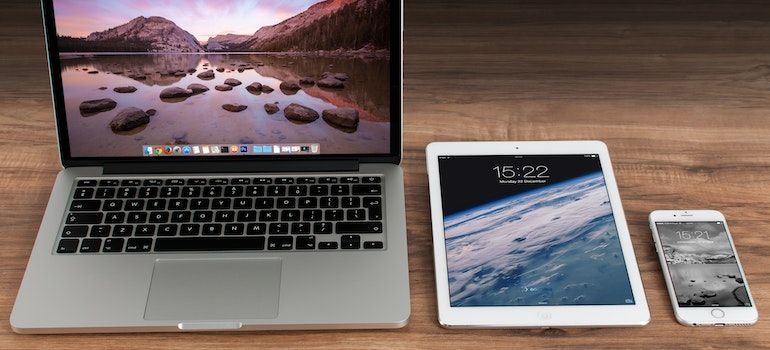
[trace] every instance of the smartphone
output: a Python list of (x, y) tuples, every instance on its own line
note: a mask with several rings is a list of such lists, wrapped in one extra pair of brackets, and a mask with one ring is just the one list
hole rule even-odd
[(724, 216), (720, 212), (711, 210), (659, 210), (651, 213), (649, 219), (655, 247), (657, 251), (676, 318), (680, 324), (691, 326), (745, 326), (755, 324), (758, 318), (758, 313)]

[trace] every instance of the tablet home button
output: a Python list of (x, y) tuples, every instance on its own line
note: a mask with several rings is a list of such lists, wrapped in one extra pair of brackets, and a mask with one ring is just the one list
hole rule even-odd
[(725, 314), (723, 310), (719, 309), (714, 309), (712, 310), (711, 311), (711, 315), (716, 318), (720, 318), (724, 317)]

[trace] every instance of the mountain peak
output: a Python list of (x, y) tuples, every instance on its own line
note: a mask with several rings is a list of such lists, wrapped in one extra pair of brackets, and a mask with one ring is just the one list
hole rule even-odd
[(163, 17), (157, 16), (143, 17), (145, 16), (139, 16), (122, 25), (104, 31), (91, 33), (86, 37), (86, 41), (108, 41), (113, 42), (117, 41), (140, 42), (146, 44), (148, 52), (202, 52), (204, 51), (199, 42), (188, 32), (180, 28), (172, 21)]

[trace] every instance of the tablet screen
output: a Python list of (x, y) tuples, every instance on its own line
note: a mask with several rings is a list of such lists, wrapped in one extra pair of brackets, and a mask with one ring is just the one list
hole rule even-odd
[(478, 306), (597, 305), (623, 305), (635, 303), (598, 154), (575, 155), (438, 156), (450, 300), (451, 307)]

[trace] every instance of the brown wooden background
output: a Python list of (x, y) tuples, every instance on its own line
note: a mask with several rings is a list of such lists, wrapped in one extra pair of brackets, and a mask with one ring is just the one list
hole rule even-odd
[[(770, 6), (764, 1), (459, 1), (406, 0), (405, 68), (405, 151), (403, 165), (406, 176), (412, 315), (411, 323), (403, 329), (382, 331), (311, 331), (235, 333), (32, 336), (11, 333), (8, 318), (56, 172), (59, 168), (38, 4), (35, 0), (5, 0), (0, 3), (0, 349), (43, 348), (140, 348), (150, 349), (306, 347), (319, 348), (498, 348), (770, 348), (770, 154)], [(442, 140), (546, 140), (551, 139), (603, 139), (610, 148), (652, 316), (649, 326), (632, 329), (510, 330), (444, 330), (437, 325), (424, 147), (428, 142)], [(647, 226), (646, 215), (654, 209), (684, 207), (721, 209), (728, 218), (761, 314), (759, 324), (749, 328), (687, 328), (674, 320)]]

